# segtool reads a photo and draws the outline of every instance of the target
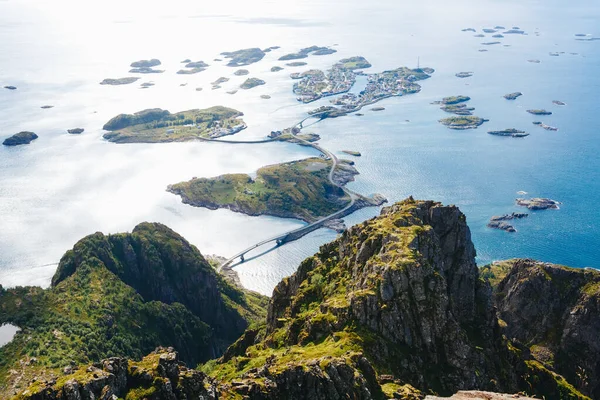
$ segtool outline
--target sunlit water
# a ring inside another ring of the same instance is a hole
[[[20,329],[17,327],[13,325],[9,324],[4,324],[0,325],[0,347],[4,346],[12,340],[16,334]]]
[[[346,116],[311,126],[325,147],[339,154],[342,149],[359,150],[364,156],[354,159],[361,174],[349,187],[364,194],[382,193],[394,202],[410,195],[458,205],[467,216],[481,263],[520,255],[580,267],[598,265],[600,213],[595,209],[600,187],[597,94],[600,87],[600,42],[575,42],[574,33],[600,34],[600,4],[590,0],[567,5],[558,1],[432,1],[419,4],[395,1],[241,1],[101,2],[0,0],[0,86],[16,85],[17,91],[0,90],[0,138],[28,129],[41,136],[30,145],[0,149],[0,283],[4,285],[48,285],[60,256],[83,236],[96,231],[109,232],[130,231],[139,221],[161,221],[186,237],[205,254],[230,255],[265,238],[300,226],[302,222],[268,217],[250,217],[225,210],[210,211],[181,204],[179,198],[164,191],[168,183],[235,172],[251,173],[263,165],[298,159],[316,154],[313,150],[288,144],[236,145],[193,143],[115,145],[102,140],[102,125],[114,115],[157,106],[175,111],[221,105],[242,110],[249,128],[237,138],[261,138],[273,130],[290,126],[327,99],[305,106],[296,102],[289,73],[310,68],[326,68],[341,57],[364,55],[376,71],[420,64],[437,69],[420,94],[384,100],[385,112],[364,111],[364,117]],[[294,272],[299,262],[336,236],[333,231],[321,230],[236,267],[245,286],[268,294],[281,278]],[[490,216],[516,211],[514,200],[520,190],[562,201],[561,210],[533,212],[529,218],[516,222],[517,234],[491,230],[485,226]],[[469,95],[476,114],[491,121],[474,131],[451,131],[436,122],[447,115],[430,102],[455,93]],[[251,76],[267,80],[267,85],[229,95],[246,77],[233,76],[235,69],[215,60],[222,51],[281,45],[258,63],[247,66]],[[338,54],[305,59],[309,66],[269,72],[281,55],[312,45],[335,45]],[[145,75],[136,83],[119,87],[98,85],[102,79],[126,77],[132,60],[160,58],[166,73]],[[481,46],[493,38],[476,38],[460,29],[518,25],[529,34],[506,36],[500,45]],[[200,74],[183,76],[174,74],[186,58],[208,62],[211,66]],[[525,140],[489,136],[486,131],[515,127],[532,133]],[[349,225],[377,215],[378,209],[365,209],[346,218]],[[524,112],[530,108],[549,108],[555,115],[539,119]],[[538,119],[561,129],[551,133],[530,124]],[[211,90],[211,82],[221,76],[232,78],[219,90]],[[512,103],[503,99],[502,94],[522,91],[525,95]],[[459,80],[454,73],[473,70],[474,77]],[[67,135],[66,128],[85,127],[82,135]],[[141,91],[139,83],[153,81],[156,86]],[[553,106],[552,100],[565,101],[566,107]],[[261,93],[273,96],[269,101],[260,98]],[[548,53],[565,51],[557,58]]]

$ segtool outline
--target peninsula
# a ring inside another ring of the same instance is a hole
[[[280,61],[284,61],[302,59],[306,58],[310,55],[327,55],[332,54],[337,52],[337,50],[326,47],[312,46],[311,47],[305,48],[296,53],[287,54],[279,58]]]
[[[103,130],[110,131],[102,136],[109,141],[117,143],[153,143],[195,140],[199,138],[215,138],[234,134],[246,128],[245,123],[240,117],[244,114],[236,110],[220,106],[204,109],[196,109],[184,111],[173,114],[166,110],[158,109],[148,109],[132,114],[121,114],[113,118],[104,125]]]

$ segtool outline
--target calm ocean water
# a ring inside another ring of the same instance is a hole
[[[312,150],[284,144],[230,146],[206,143],[183,143],[152,145],[116,145],[102,141],[102,125],[114,115],[158,106],[174,111],[220,104],[242,110],[249,128],[236,137],[256,138],[293,124],[309,110],[328,101],[304,105],[295,102],[289,73],[303,68],[270,73],[279,56],[314,44],[336,46],[337,54],[306,59],[309,68],[326,68],[340,58],[363,54],[373,65],[373,72],[420,63],[437,69],[420,94],[381,101],[386,111],[325,121],[310,128],[322,137],[321,144],[335,153],[347,148],[364,154],[355,161],[361,174],[349,187],[364,194],[379,192],[396,202],[410,195],[458,205],[468,217],[480,264],[511,257],[527,257],[579,267],[597,267],[600,254],[600,215],[595,206],[600,193],[600,141],[597,136],[600,122],[596,97],[600,86],[600,41],[575,41],[575,33],[600,36],[600,3],[588,0],[567,5],[559,1],[432,1],[419,5],[389,0],[372,3],[357,1],[223,1],[208,5],[190,1],[171,1],[168,8],[142,1],[102,2],[0,0],[0,86],[17,85],[18,91],[0,90],[0,138],[22,130],[33,130],[41,137],[28,147],[0,148],[0,285],[48,284],[61,255],[83,236],[96,231],[111,232],[128,231],[141,221],[161,221],[186,237],[206,254],[230,255],[262,239],[301,225],[298,221],[264,217],[249,217],[224,210],[212,211],[182,205],[177,197],[165,192],[166,185],[186,179],[235,172],[252,172],[261,166],[314,155]],[[282,277],[292,274],[300,261],[336,235],[323,229],[236,267],[245,286],[268,294]],[[226,93],[245,80],[216,59],[222,51],[279,45],[282,49],[268,54],[263,61],[246,67],[251,75],[266,80],[267,85],[232,95]],[[518,191],[562,201],[561,209],[536,212],[516,223],[517,234],[491,230],[485,226],[490,216],[520,210],[513,205]],[[436,122],[447,115],[430,102],[455,94],[469,95],[476,114],[491,121],[473,131],[451,131]],[[124,77],[132,60],[161,58],[166,73],[142,77],[138,83],[121,87],[99,86],[101,79]],[[528,35],[506,35],[501,44],[486,46],[480,43],[497,40],[490,37],[478,38],[461,28],[489,28],[498,25],[522,28]],[[211,66],[199,75],[175,75],[182,59],[206,60]],[[553,133],[533,126],[529,108],[545,108],[555,113],[541,120],[561,130]],[[486,131],[514,127],[532,133],[526,139],[495,138]],[[364,209],[345,219],[349,225],[377,215],[378,209]],[[232,79],[214,92],[209,83],[222,75]],[[501,97],[513,90],[525,95],[512,103]],[[82,135],[67,135],[65,130],[76,126],[87,129]],[[459,80],[454,73],[473,70],[473,77]],[[154,88],[139,90],[140,82],[155,81]],[[566,102],[564,107],[552,105],[552,99]],[[261,93],[273,96],[269,101],[260,99]]]

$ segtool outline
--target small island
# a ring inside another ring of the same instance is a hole
[[[516,204],[520,206],[526,207],[531,210],[559,209],[560,202],[547,198],[533,198],[528,200],[521,198],[516,199]]]
[[[17,87],[16,86],[8,85],[9,86],[4,86],[4,89],[11,90],[17,90]]]
[[[103,85],[110,85],[114,86],[130,84],[135,82],[141,78],[138,77],[125,77],[123,78],[119,78],[115,79],[109,78],[105,79],[99,84]]]
[[[17,133],[3,141],[3,145],[8,146],[15,146],[27,144],[31,143],[34,140],[38,138],[38,137],[35,133],[27,131],[23,131],[18,133]]]
[[[152,68],[156,66],[161,65],[161,61],[157,59],[152,59],[150,60],[142,60],[131,63],[132,69],[128,72],[133,73],[140,73],[144,74],[155,73],[163,73],[165,70],[157,70]]]
[[[240,111],[220,106],[200,110],[196,109],[172,114],[168,110],[156,109],[144,110],[134,114],[121,114],[115,117],[105,124],[103,130],[110,131],[102,136],[109,141],[116,143],[156,143],[195,140],[199,138],[216,138],[228,135],[232,135],[246,128],[245,122],[239,118],[243,115]]]
[[[531,59],[529,60],[528,61],[528,62],[533,63],[539,64],[541,61],[537,59]]]
[[[483,123],[489,120],[474,116],[458,116],[456,117],[450,117],[439,120],[439,122],[451,129],[458,130],[475,129],[482,125]]]
[[[295,218],[310,222],[314,222],[320,218],[341,210],[350,203],[350,198],[342,189],[329,181],[328,175],[332,165],[330,161],[315,157],[302,160],[263,167],[258,170],[254,179],[246,174],[231,174],[210,178],[199,178],[168,186],[168,191],[180,196],[185,204],[212,209],[225,208],[252,216],[269,215],[286,218]]]
[[[545,130],[552,131],[558,131],[558,128],[548,125],[540,121],[534,121],[533,124],[540,127],[544,128]]]
[[[291,67],[295,67],[306,66],[307,64],[306,62],[298,61],[294,62],[287,63],[284,65]]]
[[[50,105],[44,105],[39,108],[44,109],[50,109],[55,107],[51,105]]]
[[[441,104],[448,105],[453,105],[469,101],[472,99],[468,96],[460,95],[456,96],[452,96],[446,97],[442,99]]]
[[[472,72],[468,72],[469,71],[465,72],[460,72],[454,75],[457,77],[460,78],[468,78],[472,76],[473,76],[474,73]]]
[[[485,42],[481,43],[482,45],[489,46],[498,44],[502,44],[501,43],[500,41],[494,41],[492,42]]]
[[[475,34],[476,30],[477,29],[472,28],[467,28],[460,30],[463,32],[474,32]]]
[[[325,47],[311,46],[312,47],[305,48],[296,53],[287,54],[279,58],[280,61],[286,61],[307,58],[310,54],[317,55],[327,55],[332,54],[337,52],[337,50]]]
[[[66,131],[70,134],[80,134],[84,132],[84,128],[72,128],[74,129],[69,129]]]
[[[552,115],[552,112],[544,109],[528,109],[527,112],[534,115],[541,115],[545,116]]]
[[[514,93],[505,94],[503,97],[507,100],[515,100],[519,97],[523,95],[522,94],[521,92],[512,92]]]
[[[474,107],[470,107],[463,103],[461,104],[455,104],[443,105],[440,109],[448,113],[451,113],[457,115],[466,116],[470,116],[475,109]]]
[[[249,71],[246,69],[239,69],[234,72],[234,75],[239,76],[244,76],[249,74]]]
[[[342,150],[343,153],[357,157],[360,157],[361,155],[361,153],[357,151],[347,150]]]
[[[263,59],[266,53],[262,50],[258,48],[250,48],[248,49],[243,49],[231,52],[225,52],[221,53],[225,58],[230,60],[226,66],[233,67],[237,67],[249,65],[257,62]]]
[[[145,89],[149,88],[155,85],[153,82],[145,82],[141,84],[140,83],[140,88]]]
[[[385,109],[385,107],[379,106],[371,108],[371,110],[376,112],[380,111],[384,111]]]
[[[211,85],[216,86],[218,86],[222,83],[228,82],[230,79],[225,77],[221,77],[211,83]]]
[[[528,217],[528,214],[524,213],[514,213],[499,216],[493,216],[487,225],[490,228],[502,230],[513,233],[517,230],[510,224],[506,222],[511,220],[520,219]]]
[[[178,71],[177,70],[177,74],[187,75],[191,74],[195,74],[206,70],[206,69],[209,65],[203,61],[198,61],[194,62],[190,62],[186,63],[184,67],[187,69],[182,69]]]
[[[277,72],[282,70],[285,69],[279,66],[273,66],[270,71],[273,72]]]
[[[558,100],[554,100],[551,102],[555,105],[560,106],[566,106],[566,103]]]
[[[264,94],[259,97],[262,99],[271,99],[271,96],[266,94]]]
[[[245,82],[240,85],[240,88],[246,90],[251,89],[257,86],[264,85],[267,83],[265,81],[258,78],[248,78]]]
[[[524,131],[518,130],[513,128],[509,128],[511,129],[507,129],[498,131],[488,131],[488,135],[489,134],[497,136],[509,137],[518,138],[522,138],[530,135]]]

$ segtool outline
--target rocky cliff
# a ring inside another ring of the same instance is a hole
[[[88,363],[112,356],[139,358],[161,345],[177,347],[183,360],[192,365],[217,357],[240,336],[252,321],[265,319],[267,298],[232,286],[210,266],[196,248],[164,225],[145,223],[138,225],[131,234],[104,235],[98,232],[83,239],[64,255],[49,289],[30,287],[0,290],[0,324],[9,322],[20,327],[20,331],[10,343],[0,349],[0,399],[43,381],[52,386],[66,373]]]
[[[537,361],[559,373],[584,393],[594,398],[600,398],[600,283],[600,271],[589,269],[576,269],[530,260],[512,260],[491,266],[485,269],[497,277],[494,289],[494,297],[499,317],[506,326],[505,331],[508,337],[515,338],[527,346]]]
[[[85,367],[79,368],[80,373],[68,374],[39,386],[33,385],[21,397],[35,399],[73,399],[117,396],[129,399],[311,399],[422,399],[428,394],[448,396],[462,390],[478,390],[483,392],[462,392],[459,397],[502,398],[482,391],[513,393],[522,392],[551,399],[587,399],[562,374],[569,376],[566,364],[562,371],[555,363],[540,360],[528,337],[545,338],[544,324],[510,334],[511,324],[521,324],[518,302],[505,303],[515,316],[498,319],[489,278],[494,275],[488,271],[481,275],[474,261],[475,253],[465,217],[457,208],[433,202],[409,199],[382,210],[382,215],[351,228],[333,242],[323,246],[318,253],[302,262],[295,274],[283,280],[275,289],[263,323],[247,329],[222,357],[200,365],[198,371],[161,366],[162,358],[175,359],[172,351],[166,356],[153,354],[153,367],[141,367],[139,362],[122,360],[129,365],[126,378],[112,378],[103,385],[94,383],[92,392],[82,392],[81,388],[103,375],[97,371],[93,380]],[[134,284],[144,298],[181,301],[192,309],[197,305],[186,296],[186,287],[179,284],[159,290],[147,273],[177,276],[177,263],[165,261],[159,248],[147,244],[138,230],[139,239],[98,237],[93,247],[76,247],[72,254],[67,254],[55,280],[58,288],[86,267],[77,260],[89,251],[102,261],[106,271]],[[529,282],[538,275],[511,277],[516,268],[504,266],[495,278],[496,302],[503,317],[502,299],[509,299],[522,288],[519,298],[526,302]],[[581,323],[564,325],[573,328],[573,335],[588,324],[591,333],[598,318],[598,310],[586,302],[586,311],[581,310]],[[540,309],[550,318],[561,315],[571,321],[574,317],[562,307]],[[590,277],[584,276],[580,293],[590,292]],[[547,328],[557,326],[555,321],[547,321]],[[106,259],[106,254],[114,256],[119,262]],[[564,350],[565,358],[571,354],[569,347]],[[80,397],[72,395],[74,384]],[[141,259],[144,266],[136,269]],[[528,301],[539,298],[532,294]]]

